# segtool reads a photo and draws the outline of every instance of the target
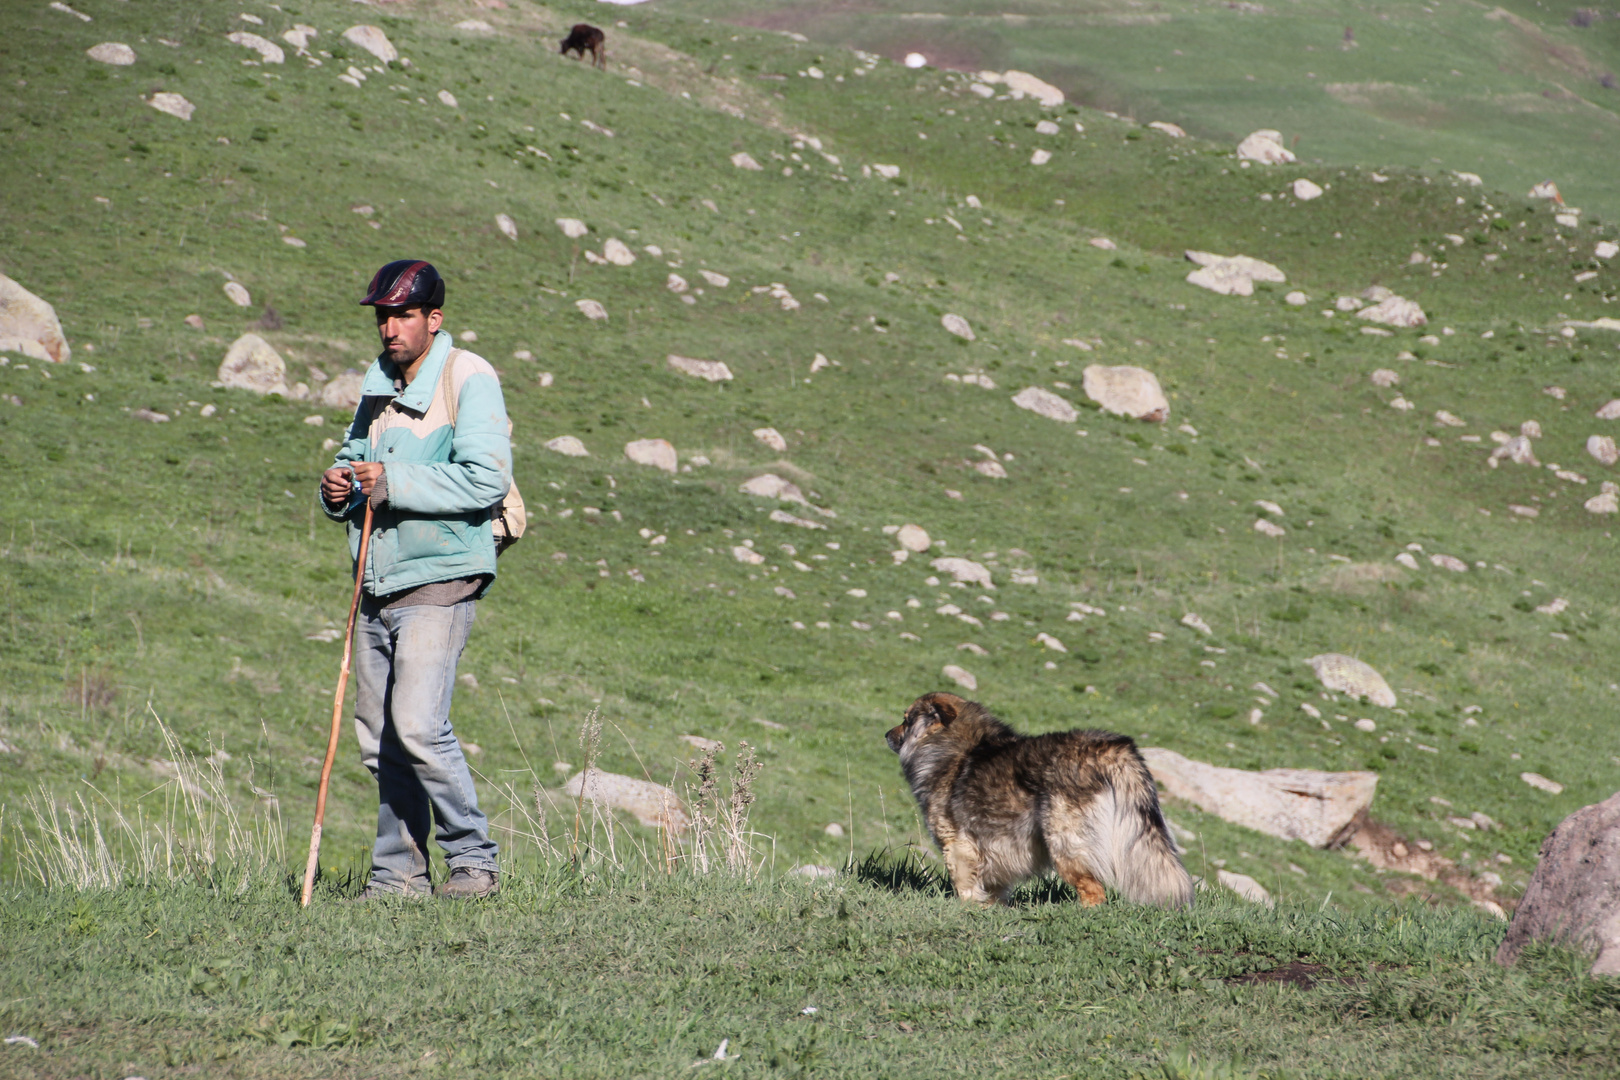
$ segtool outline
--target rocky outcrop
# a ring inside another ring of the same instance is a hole
[[[1273,129],[1261,129],[1250,134],[1237,146],[1237,155],[1239,159],[1266,164],[1281,164],[1294,162],[1296,158],[1294,154],[1283,146],[1281,133]]]
[[[1282,839],[1300,840],[1319,848],[1335,847],[1345,842],[1359,827],[1374,796],[1379,775],[1371,772],[1322,772],[1314,770],[1280,768],[1257,772],[1216,766],[1191,760],[1169,749],[1146,747],[1140,750],[1154,778],[1168,798],[1184,800],[1227,821]]]
[[[1602,802],[1582,808],[1562,821],[1542,843],[1537,867],[1495,958],[1499,964],[1512,965],[1529,942],[1543,940],[1557,941],[1596,953],[1590,972],[1594,975],[1620,975],[1620,792]]]
[[[263,339],[254,333],[241,335],[230,347],[218,370],[217,379],[226,387],[248,390],[261,395],[274,394],[286,396],[290,393],[286,381],[286,366],[281,356]]]
[[[371,54],[384,64],[397,60],[399,56],[397,50],[380,27],[362,24],[353,26],[345,30],[342,35],[345,40]]]
[[[1287,277],[1280,269],[1269,263],[1243,255],[1224,256],[1202,251],[1189,250],[1184,253],[1187,259],[1199,265],[1199,269],[1188,274],[1186,280],[1190,283],[1224,295],[1248,296],[1253,294],[1255,282],[1284,283]]]
[[[1083,371],[1083,389],[1087,396],[1109,413],[1149,422],[1164,422],[1169,414],[1169,404],[1155,375],[1140,367],[1091,365]]]
[[[4,274],[0,274],[0,349],[18,352],[37,360],[58,363],[67,362],[71,357],[71,351],[52,305]]]

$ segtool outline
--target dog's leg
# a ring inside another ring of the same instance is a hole
[[[1054,862],[1061,878],[1075,889],[1082,904],[1088,907],[1102,905],[1106,897],[1104,887],[1085,865],[1078,859],[1060,856],[1054,853]]]
[[[985,889],[982,879],[983,859],[976,845],[966,837],[957,836],[944,845],[944,860],[954,888],[960,900],[986,906],[994,904],[997,898]]]

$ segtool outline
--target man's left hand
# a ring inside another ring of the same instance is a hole
[[[359,482],[362,494],[369,498],[378,481],[384,473],[385,467],[382,463],[368,462],[357,462],[350,465],[354,475],[355,480]]]

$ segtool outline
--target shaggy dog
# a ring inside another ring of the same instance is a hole
[[[941,850],[955,891],[961,899],[986,904],[1002,900],[1018,882],[1053,870],[1075,890],[1088,907],[1104,902],[1106,885],[1133,902],[1171,907],[1190,906],[1194,891],[1161,813],[1154,781],[1130,737],[1091,729],[1027,737],[1017,733],[979,704],[945,692],[925,695],[910,706],[902,723],[886,733],[887,743],[897,754],[928,829]]]

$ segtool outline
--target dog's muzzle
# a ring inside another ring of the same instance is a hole
[[[888,747],[894,752],[898,754],[904,742],[905,726],[902,724],[891,729],[886,733],[885,738]]]

